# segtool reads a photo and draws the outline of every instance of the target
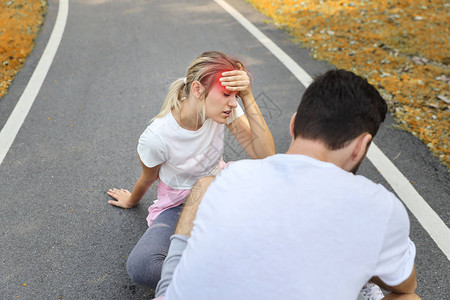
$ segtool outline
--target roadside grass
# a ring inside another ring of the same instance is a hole
[[[398,123],[400,128],[408,131],[422,140],[444,165],[450,167],[449,131],[450,125],[450,45],[448,39],[450,35],[450,2],[433,0],[252,0],[246,0],[271,19],[277,26],[285,30],[293,37],[294,41],[311,50],[311,55],[318,60],[325,60],[339,68],[350,70],[366,79],[378,89],[388,103],[390,111]]]
[[[24,64],[26,59],[31,52],[34,46],[34,41],[42,25],[47,6],[46,0],[4,0],[0,2],[0,94],[0,98],[5,95],[15,76]]]

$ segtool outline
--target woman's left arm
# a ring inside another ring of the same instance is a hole
[[[245,71],[237,70],[224,72],[220,80],[226,89],[233,92],[238,92],[243,104],[247,116],[244,115],[227,125],[232,134],[233,134],[239,143],[251,158],[263,158],[275,154],[275,147],[273,138],[271,133],[252,94],[249,77]]]

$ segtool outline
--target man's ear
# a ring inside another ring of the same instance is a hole
[[[289,123],[290,134],[293,139],[294,139],[294,128],[296,116],[297,112],[296,114],[295,112],[291,118],[290,125]]]
[[[202,84],[198,81],[194,81],[191,86],[191,91],[195,98],[200,99],[203,94],[205,90],[205,89]]]
[[[372,139],[372,135],[366,132],[357,137],[357,141],[354,148],[352,152],[352,160],[355,161],[361,161],[365,156],[366,155]]]

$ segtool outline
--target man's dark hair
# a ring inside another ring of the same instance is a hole
[[[299,105],[294,125],[294,137],[299,136],[306,139],[319,140],[324,142],[330,150],[336,150],[344,147],[347,142],[366,132],[370,133],[374,137],[385,118],[387,107],[386,103],[377,90],[364,79],[349,71],[343,70],[331,70],[316,78],[313,82],[306,90]]]

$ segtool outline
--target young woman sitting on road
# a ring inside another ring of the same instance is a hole
[[[160,279],[161,269],[170,244],[170,237],[173,233],[177,223],[182,204],[191,191],[192,187],[200,178],[217,174],[225,165],[222,159],[224,147],[224,130],[225,124],[251,158],[263,158],[275,154],[274,141],[251,92],[250,80],[242,63],[222,53],[213,51],[204,53],[194,60],[188,69],[186,77],[173,82],[160,112],[140,137],[137,149],[143,172],[131,192],[124,189],[109,189],[108,194],[115,200],[109,200],[109,204],[123,208],[130,208],[138,205],[142,197],[154,182],[159,179],[157,196],[158,200],[150,207],[147,219],[149,227],[133,249],[127,261],[127,271],[134,282],[154,288]],[[241,97],[246,113],[246,117],[237,102],[237,97]]]

